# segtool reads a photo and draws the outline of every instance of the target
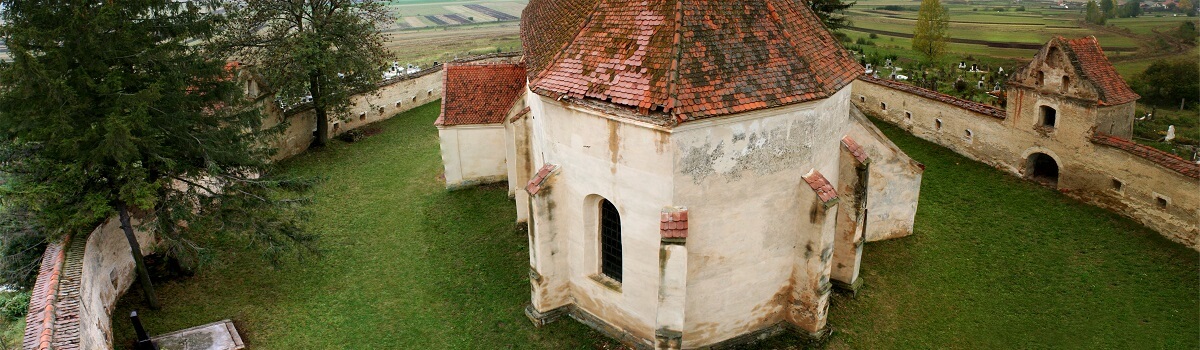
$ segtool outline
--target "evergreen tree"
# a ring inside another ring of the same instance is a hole
[[[939,0],[923,0],[919,10],[917,22],[914,31],[912,49],[920,54],[929,62],[934,62],[944,53],[947,39],[948,19],[948,10],[941,5]]]
[[[1115,0],[1101,0],[1100,7],[1103,13],[1105,18],[1116,18],[1116,5]]]
[[[1104,14],[1094,0],[1089,0],[1087,4],[1085,20],[1089,23],[1098,25],[1102,25],[1106,23],[1106,18]]]
[[[164,242],[165,252],[191,263],[201,256],[193,238],[221,234],[242,234],[272,255],[300,245],[311,249],[312,237],[302,227],[304,199],[298,195],[310,182],[275,178],[267,162],[273,151],[264,145],[283,128],[261,129],[262,115],[245,101],[224,60],[203,49],[217,27],[214,18],[190,4],[171,0],[94,1],[90,0],[0,0],[6,9],[0,29],[13,60],[0,64],[0,167],[8,182],[3,198],[4,208],[26,208],[36,218],[37,226],[50,240],[69,234],[84,234],[115,214],[119,218],[136,264],[142,289],[152,307],[158,307],[132,224],[137,217]]]
[[[330,115],[345,117],[353,95],[375,90],[382,79],[382,68],[390,56],[383,46],[384,38],[377,25],[393,20],[384,3],[378,0],[225,0],[225,8],[230,20],[222,46],[233,56],[252,62],[283,99],[294,101],[303,96],[310,97],[316,115],[317,135],[315,144],[323,147],[329,140]]]
[[[849,21],[843,13],[848,8],[856,4],[856,1],[844,2],[841,0],[809,0],[809,6],[830,31],[835,31],[844,28],[850,24]]]

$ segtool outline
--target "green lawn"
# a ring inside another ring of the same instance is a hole
[[[996,349],[1003,348],[1152,349],[1197,349],[1200,345],[1200,254],[1116,214],[1078,203],[1056,192],[966,159],[949,150],[911,136],[892,126],[880,123],[885,133],[910,155],[926,165],[913,237],[865,245],[862,274],[867,288],[855,298],[836,297],[829,317],[840,333],[833,341],[833,348],[873,349],[878,348]]]
[[[217,242],[222,262],[185,281],[158,283],[163,310],[142,312],[151,333],[161,333],[227,318],[234,319],[251,349],[382,349],[613,348],[607,340],[574,321],[559,322],[535,330],[521,312],[528,298],[526,237],[513,229],[514,211],[503,186],[444,192],[440,178],[441,168],[436,131],[432,126],[439,105],[435,102],[382,123],[384,132],[355,144],[337,143],[327,149],[300,156],[282,165],[290,172],[327,178],[315,191],[317,213],[312,226],[322,235],[325,257],[290,264],[275,271],[237,241]],[[866,245],[863,272],[867,288],[855,298],[836,297],[830,314],[835,333],[830,348],[1195,348],[1200,346],[1198,254],[1116,215],[1069,200],[1055,192],[1019,180],[886,126],[884,130],[915,158],[927,165],[914,237]],[[124,317],[140,300],[135,289],[118,306],[114,328],[119,346],[131,341],[131,329]],[[791,337],[768,342],[764,348],[785,347]]]

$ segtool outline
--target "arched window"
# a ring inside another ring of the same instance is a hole
[[[618,210],[611,202],[606,199],[602,199],[600,203],[600,224],[601,262],[601,273],[606,276],[618,282],[622,281],[622,262],[623,258],[622,251],[621,222],[620,216]]]

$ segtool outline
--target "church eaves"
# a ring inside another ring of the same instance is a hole
[[[788,0],[661,0],[627,1],[620,0],[568,1],[532,0],[527,8],[522,28],[532,91],[544,96],[602,101],[634,109],[643,115],[672,119],[664,122],[676,123],[775,107],[827,98],[852,82],[862,69],[812,12],[800,2]],[[530,41],[541,37],[547,41]]]

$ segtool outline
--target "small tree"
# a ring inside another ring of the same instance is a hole
[[[948,19],[948,10],[941,5],[939,0],[923,0],[919,10],[917,22],[914,31],[912,49],[920,54],[929,62],[934,62],[944,53],[947,39]]]
[[[1121,5],[1121,18],[1135,18],[1142,15],[1142,0],[1130,0]]]
[[[1114,0],[1101,0],[1100,7],[1106,19],[1107,18],[1116,18],[1116,4]]]
[[[1143,72],[1133,79],[1133,87],[1143,98],[1144,102],[1166,106],[1173,106],[1185,101],[1184,105],[1190,104],[1200,99],[1200,63],[1193,59],[1191,60],[1155,61]]]
[[[1099,7],[1094,0],[1089,0],[1087,4],[1085,20],[1089,23],[1099,25],[1105,24],[1107,18]]]
[[[225,6],[229,20],[222,46],[231,56],[238,57],[256,65],[257,69],[282,97],[294,99],[308,96],[316,115],[317,132],[315,145],[324,146],[330,138],[330,114],[343,116],[351,104],[351,97],[355,94],[373,91],[382,79],[381,69],[391,57],[383,46],[384,38],[378,26],[393,20],[383,1],[374,0],[225,0]]]
[[[309,183],[275,178],[267,162],[272,152],[265,142],[282,128],[261,129],[262,116],[247,105],[223,58],[212,55],[203,43],[214,35],[215,19],[195,6],[171,0],[104,1],[0,0],[7,9],[1,29],[13,61],[0,64],[0,168],[9,183],[2,202],[5,208],[28,208],[42,233],[50,238],[87,231],[115,214],[128,241],[143,290],[152,309],[158,306],[131,219],[139,214],[149,221],[144,224],[166,242],[166,253],[185,258],[200,256],[191,238],[221,234],[244,234],[269,253],[283,252],[297,243],[309,248],[313,237],[302,229],[304,199],[289,195],[289,190],[301,190]]]
[[[844,28],[851,24],[844,14],[844,10],[856,4],[856,1],[845,2],[841,0],[809,0],[809,6],[830,31],[835,31]]]

